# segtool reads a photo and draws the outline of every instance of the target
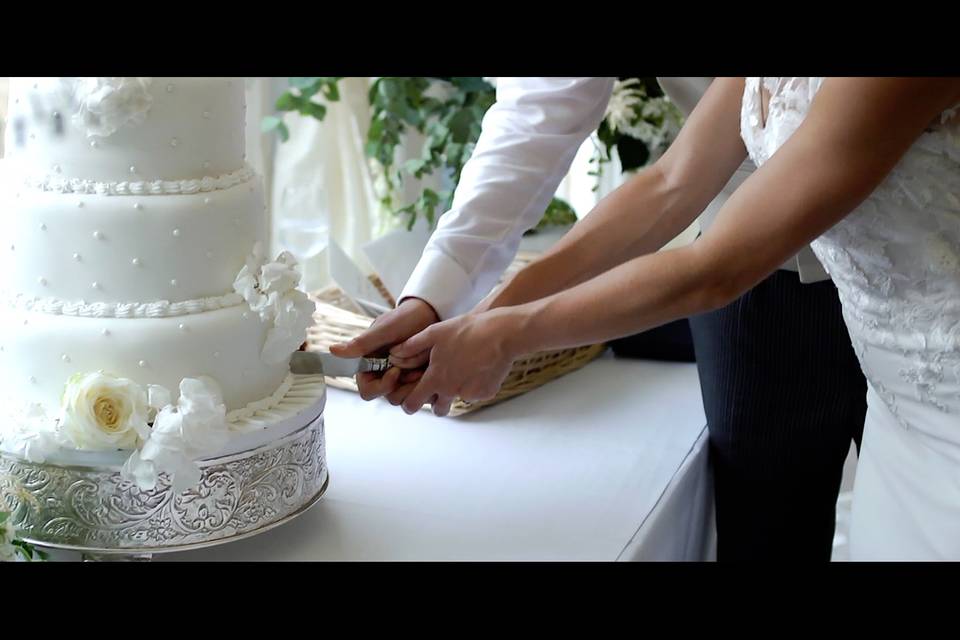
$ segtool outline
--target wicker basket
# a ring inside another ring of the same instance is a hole
[[[481,402],[466,402],[460,399],[455,400],[451,407],[450,416],[462,415],[522,394],[541,386],[561,376],[581,368],[601,354],[607,345],[598,344],[578,348],[539,352],[522,357],[514,362],[512,369],[494,398]],[[309,329],[307,346],[309,350],[328,351],[330,345],[348,340],[358,335],[370,326],[373,319],[347,297],[337,287],[333,286],[311,295],[317,304],[315,315],[315,325]],[[327,382],[331,386],[356,392],[357,386],[354,377],[327,377]],[[533,259],[537,254],[520,253],[505,275],[520,269]],[[371,276],[371,280],[392,306],[395,302],[376,276]]]

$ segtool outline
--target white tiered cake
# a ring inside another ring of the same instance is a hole
[[[2,308],[0,312],[0,388],[13,415],[3,417],[0,450],[34,460],[66,458],[64,453],[124,451],[123,476],[145,489],[154,487],[161,472],[171,473],[180,489],[200,478],[194,460],[226,450],[245,432],[268,430],[277,422],[289,431],[291,419],[310,402],[322,400],[322,385],[314,380],[308,392],[290,393],[297,380],[289,371],[289,356],[303,342],[314,306],[297,287],[299,280],[292,257],[285,253],[271,263],[262,254],[267,234],[266,208],[260,180],[244,160],[244,82],[239,78],[17,78],[11,80],[0,200],[7,228],[0,256]]]

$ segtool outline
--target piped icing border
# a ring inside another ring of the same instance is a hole
[[[24,177],[24,181],[29,187],[51,192],[104,195],[186,195],[227,189],[244,183],[254,178],[257,173],[248,165],[239,170],[213,177],[207,176],[197,179],[138,181],[123,181],[107,182],[76,178],[59,178],[52,175],[41,178]]]
[[[19,294],[3,296],[13,309],[56,315],[96,318],[162,318],[196,314],[237,306],[245,302],[243,297],[235,292],[227,295],[175,302],[170,302],[165,300],[142,303],[138,302],[120,303],[73,301],[66,301],[53,298],[42,298]]]
[[[270,410],[276,407],[284,400],[294,383],[295,379],[293,373],[288,373],[284,380],[275,392],[269,396],[260,400],[249,403],[245,407],[228,412],[225,417],[226,422],[231,423],[236,423],[250,418],[259,413]]]

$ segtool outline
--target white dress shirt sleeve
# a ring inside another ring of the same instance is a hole
[[[526,77],[522,78],[498,78],[496,101],[484,116],[481,133],[472,156],[465,165],[449,211],[442,216],[400,298],[415,297],[424,299],[434,307],[442,320],[467,312],[490,292],[515,256],[523,233],[536,226],[584,140],[597,128],[603,117],[612,92],[614,78],[578,78]]]

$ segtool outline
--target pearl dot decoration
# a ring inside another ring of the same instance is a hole
[[[82,257],[80,253],[74,253],[73,256],[72,255],[74,261],[80,262],[82,259]]]
[[[40,228],[41,231],[45,231],[47,230],[47,226],[45,223],[41,223]]]
[[[212,199],[209,197],[205,197],[203,201],[205,205],[209,205],[212,203]]]
[[[135,267],[137,267],[141,265],[141,260],[138,258],[134,258],[131,260],[131,264]]]
[[[37,379],[33,376],[29,376],[28,378],[28,382],[32,384],[36,383],[37,381]]]
[[[187,325],[183,323],[178,324],[178,328],[182,331],[186,331],[187,329]]]
[[[61,173],[61,166],[58,164],[54,164],[53,167],[53,171],[57,173]]]
[[[137,172],[137,170],[136,166],[132,165],[129,168],[129,172],[132,174],[136,174]]]
[[[108,337],[111,333],[109,330],[109,329],[104,328],[101,332],[104,337]]]
[[[219,358],[220,356],[220,352],[218,351],[213,352],[213,358]]]
[[[204,112],[203,110],[202,117],[205,119],[210,119],[211,115],[211,113],[210,112],[205,110]]]
[[[94,239],[100,240],[103,239],[103,233],[98,230],[95,230],[92,235]]]
[[[141,210],[143,209],[143,205],[142,204],[138,202],[133,205],[135,210]]]
[[[61,356],[61,360],[66,363],[68,363],[71,361],[70,357],[66,354],[62,354]]]
[[[170,146],[174,148],[178,146],[179,142],[177,138],[172,138],[170,141]]]
[[[91,140],[89,144],[91,148],[98,148],[99,145],[97,141],[95,140]]]
[[[38,279],[38,283],[42,286],[46,286],[47,284],[47,280],[43,277],[39,277]]]
[[[242,319],[247,320],[250,318],[250,314],[248,311],[244,311],[241,315]]]
[[[86,204],[82,201],[78,201],[77,206],[79,208],[83,208],[85,205]]]
[[[95,281],[91,284],[91,288],[98,290],[100,289],[100,283],[96,281]]]
[[[174,90],[174,85],[171,83],[170,83],[166,85],[166,92],[168,93],[172,93]]]
[[[175,279],[171,279],[170,281],[170,285],[174,287],[178,286],[178,281]]]
[[[146,360],[139,360],[138,365],[138,367],[142,368],[146,368],[148,364]]]
[[[175,228],[172,232],[172,236],[175,237],[180,237],[181,235],[181,231],[179,228]]]

